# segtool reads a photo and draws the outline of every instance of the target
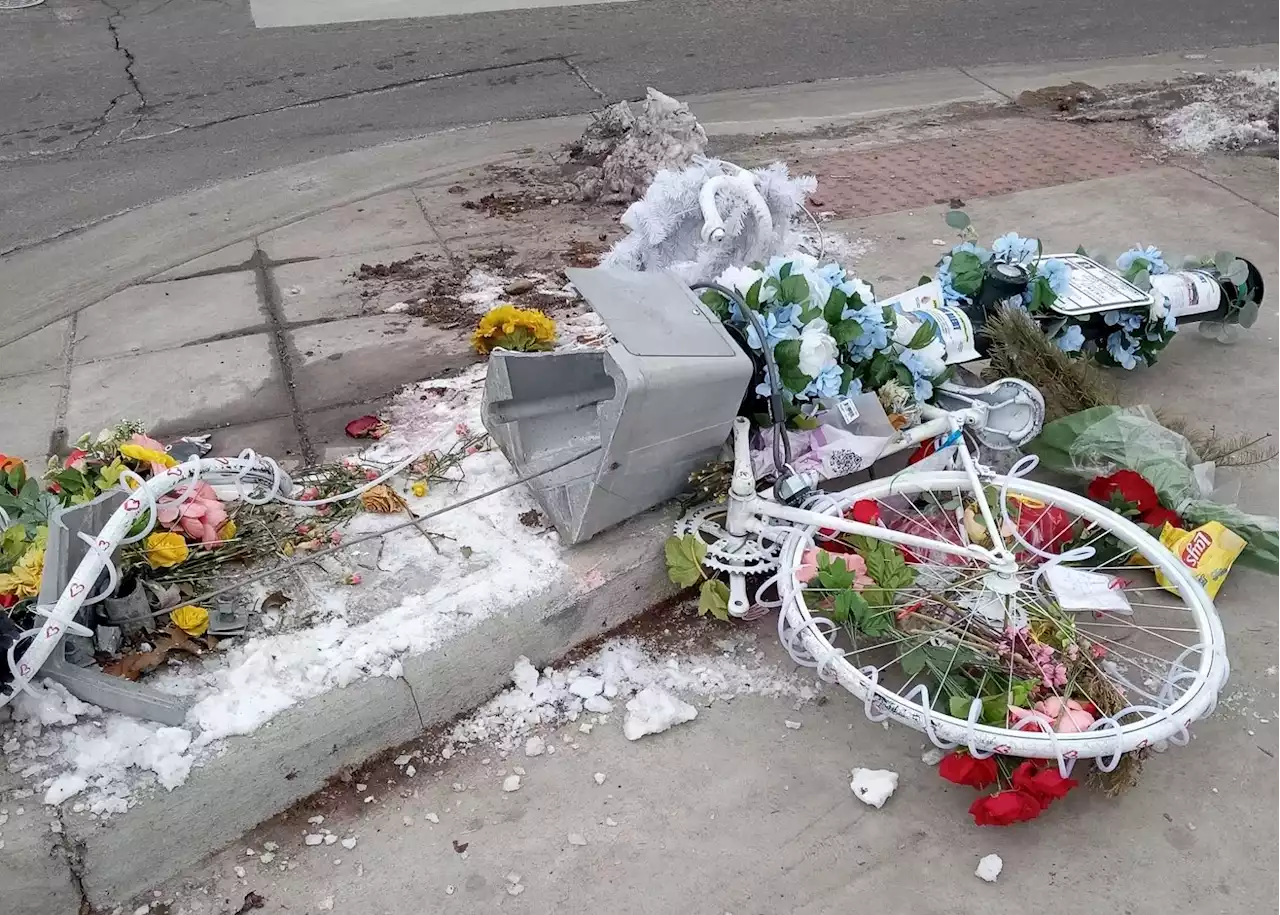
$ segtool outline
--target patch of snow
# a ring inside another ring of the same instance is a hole
[[[929,766],[937,766],[942,760],[946,754],[942,751],[934,747],[930,747],[922,753],[921,761]]]
[[[894,792],[898,782],[898,773],[889,770],[860,768],[852,769],[851,791],[864,803],[881,809],[887,800]]]
[[[647,686],[626,704],[627,714],[624,724],[624,737],[633,741],[647,735],[661,733],[676,725],[690,721],[697,717],[697,710],[690,704],[662,689]]]
[[[1271,69],[1238,71],[1213,78],[1197,91],[1201,98],[1169,113],[1157,121],[1157,127],[1166,144],[1176,150],[1199,154],[1215,150],[1235,150],[1277,141],[1278,70]]]
[[[546,750],[545,740],[539,736],[532,736],[526,740],[524,751],[526,756],[531,757],[541,756]]]
[[[521,785],[521,776],[515,774],[505,777],[502,786],[502,791],[509,793],[514,792],[520,789]]]
[[[1003,868],[1003,862],[1001,857],[995,853],[984,856],[980,861],[974,874],[986,882],[995,883]]]

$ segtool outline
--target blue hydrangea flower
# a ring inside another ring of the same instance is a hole
[[[914,383],[914,393],[917,401],[924,402],[931,398],[933,393],[933,386],[925,365],[915,350],[905,349],[898,356],[899,361],[911,373]]]
[[[802,397],[834,397],[839,395],[841,385],[843,380],[841,366],[837,363],[832,363],[821,371],[819,375],[810,383],[800,395]]]
[[[870,359],[876,352],[883,350],[889,345],[889,332],[885,323],[882,309],[878,306],[869,305],[859,309],[851,309],[846,316],[858,322],[862,330],[861,334],[849,344],[848,349],[854,360],[859,361]]]
[[[951,256],[949,255],[942,258],[938,265],[935,278],[941,288],[944,302],[968,301],[966,297],[957,292],[952,285],[953,276],[950,270]]]
[[[1027,264],[1036,258],[1039,248],[1038,240],[1021,237],[1017,233],[1011,232],[996,239],[993,244],[993,249],[996,259],[1006,263],[1021,264]]]
[[[1065,262],[1057,259],[1049,259],[1037,264],[1036,270],[1037,275],[1044,278],[1055,295],[1062,296],[1066,294],[1070,286],[1070,269]]]
[[[1176,332],[1177,328],[1177,322],[1176,317],[1171,310],[1166,312],[1164,319],[1164,328],[1166,332]]]
[[[1164,261],[1161,250],[1153,246],[1136,246],[1120,254],[1116,261],[1117,268],[1123,273],[1127,273],[1133,266],[1135,261],[1141,259],[1148,262],[1147,271],[1152,274],[1161,274],[1168,271],[1167,265]]]
[[[964,253],[970,253],[976,255],[978,259],[984,262],[990,258],[991,252],[973,242],[964,242],[955,246],[951,250],[951,254]]]
[[[1076,324],[1068,324],[1054,337],[1053,342],[1064,352],[1071,353],[1081,351],[1085,338],[1081,327]]]
[[[861,379],[855,377],[850,380],[849,389],[845,392],[845,396],[852,397],[859,395],[863,392],[863,387]]]
[[[767,343],[771,351],[779,342],[789,339],[799,339],[800,333],[796,326],[800,311],[799,306],[794,305],[778,308],[772,311],[761,313],[759,317],[764,329]],[[763,349],[753,323],[748,322],[746,332],[748,345],[757,350]]]
[[[816,272],[829,286],[838,287],[846,281],[847,277],[844,268],[836,262],[830,262],[818,268]]]
[[[1131,333],[1141,328],[1144,322],[1144,317],[1142,313],[1132,310],[1106,311],[1103,320],[1106,325],[1120,328]]]
[[[1127,370],[1132,370],[1137,366],[1139,357],[1136,344],[1127,334],[1121,331],[1115,331],[1107,339],[1107,350],[1116,363]]]

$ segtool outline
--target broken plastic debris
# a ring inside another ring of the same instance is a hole
[[[636,740],[646,735],[660,733],[675,725],[690,721],[697,717],[697,711],[692,705],[665,691],[654,687],[647,687],[626,703],[627,715],[624,724],[624,736],[629,740]]]
[[[974,874],[986,882],[995,883],[1002,870],[1003,862],[1000,856],[996,854],[985,855],[980,861]]]
[[[862,802],[880,809],[897,788],[898,774],[890,770],[855,768],[852,772],[851,790]]]

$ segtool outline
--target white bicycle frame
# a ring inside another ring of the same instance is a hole
[[[737,417],[733,430],[734,467],[726,515],[726,529],[731,536],[742,537],[767,532],[767,518],[796,525],[819,525],[825,529],[864,536],[921,550],[934,551],[966,557],[991,566],[992,572],[987,583],[997,590],[1016,589],[1016,564],[1012,553],[1001,548],[990,549],[974,544],[963,545],[914,535],[782,504],[757,493],[751,465],[748,441],[749,423],[744,417]],[[905,431],[880,457],[897,453],[935,438],[982,422],[986,415],[978,408],[949,412],[923,404],[924,423]],[[739,618],[749,610],[745,575],[731,574],[730,579],[729,613]],[[975,492],[981,491],[981,483],[976,466],[961,436],[957,450],[964,470]],[[978,505],[992,545],[1004,543],[999,528],[985,500],[979,499]]]

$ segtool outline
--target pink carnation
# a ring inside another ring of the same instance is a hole
[[[189,486],[180,486],[178,491],[166,495],[159,500],[157,512],[159,522],[171,531],[180,531],[192,540],[202,543],[206,548],[210,548],[220,540],[219,531],[228,519],[226,511],[211,486],[204,482],[194,483],[194,492],[183,500]]]

